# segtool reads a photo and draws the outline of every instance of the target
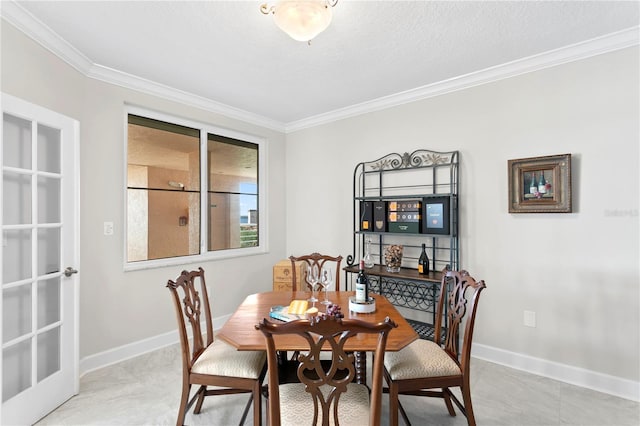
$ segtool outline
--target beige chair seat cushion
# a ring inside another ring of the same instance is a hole
[[[433,342],[428,340],[419,339],[403,349],[397,352],[389,352],[385,353],[384,365],[392,380],[401,380],[419,378],[458,375],[462,374],[460,367],[457,364],[442,348]]]
[[[313,396],[305,391],[305,385],[300,383],[291,383],[279,385],[281,421],[281,426],[303,426],[310,425],[313,417]],[[340,396],[338,407],[339,424],[347,426],[369,425],[369,393],[366,386],[353,383],[347,384],[347,391]],[[318,422],[321,423],[321,409],[318,405],[319,413],[319,417]],[[330,424],[334,426],[333,415],[330,419]]]
[[[260,376],[266,360],[266,353],[263,351],[239,351],[234,347],[218,338],[201,354],[192,366],[192,373],[233,377],[256,379]]]

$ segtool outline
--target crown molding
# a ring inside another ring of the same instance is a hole
[[[243,110],[200,96],[130,74],[99,65],[93,65],[86,74],[88,77],[126,88],[138,91],[183,104],[195,107],[231,118],[280,132],[285,132],[285,124],[260,115]]]
[[[94,79],[192,106],[228,117],[281,132],[285,132],[285,124],[274,120],[190,93],[94,63],[56,33],[13,0],[9,1],[1,0],[0,5],[0,16],[13,25],[19,30],[86,76]]]
[[[35,17],[14,1],[0,1],[0,16],[48,50],[66,62],[79,72],[86,74],[93,64],[87,57],[63,39],[46,25]]]
[[[0,16],[87,77],[188,105],[284,133],[288,133],[351,117],[381,110],[489,83],[622,49],[640,44],[640,26],[634,27],[582,42],[485,69],[380,98],[375,99],[292,122],[284,123],[200,96],[103,66],[94,63],[26,10],[13,1],[0,1]]]
[[[314,116],[286,124],[286,133],[292,132],[367,113],[385,109],[493,82],[575,61],[610,52],[634,46],[640,44],[640,25],[628,29],[532,56],[420,87]]]

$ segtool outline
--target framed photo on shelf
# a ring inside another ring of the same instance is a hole
[[[423,198],[423,213],[422,234],[448,235],[451,233],[450,204],[450,196],[434,196]]]
[[[572,213],[571,178],[571,154],[558,155],[508,160],[508,171],[509,213]]]

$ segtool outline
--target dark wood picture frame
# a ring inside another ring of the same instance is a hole
[[[571,176],[571,154],[557,155],[508,160],[509,213],[572,213]]]

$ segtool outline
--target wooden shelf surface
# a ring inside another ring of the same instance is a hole
[[[440,283],[443,275],[440,271],[436,272],[432,271],[425,275],[419,274],[417,269],[407,268],[402,267],[399,272],[395,273],[387,271],[384,265],[375,264],[372,268],[365,268],[365,273],[368,275],[372,275],[390,278],[429,282],[433,282]],[[351,273],[359,273],[359,264],[355,264],[343,268],[344,271]]]

